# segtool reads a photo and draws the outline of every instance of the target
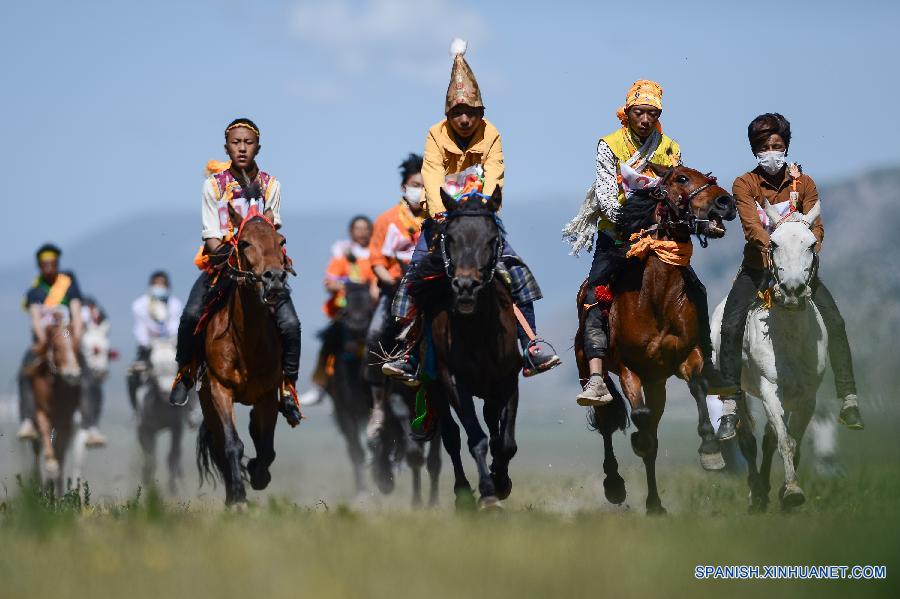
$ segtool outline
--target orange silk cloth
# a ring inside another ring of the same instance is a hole
[[[629,240],[633,242],[625,257],[636,257],[642,260],[651,252],[655,253],[662,262],[677,266],[688,266],[694,249],[690,241],[682,242],[654,239],[646,231],[642,230],[631,235]]]

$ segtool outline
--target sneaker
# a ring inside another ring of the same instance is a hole
[[[418,385],[417,374],[417,368],[407,354],[395,360],[387,362],[382,366],[382,371],[385,376],[402,381],[409,386],[414,386]]]
[[[38,434],[33,422],[30,418],[25,418],[22,422],[16,435],[17,439],[24,441],[29,440],[38,440]]]
[[[842,406],[838,418],[839,423],[852,430],[864,430],[864,425],[858,405],[858,400],[856,394],[849,394],[842,401]]]
[[[288,385],[283,385],[279,395],[279,410],[291,427],[296,427],[302,421],[303,417],[298,405],[294,397],[294,393]]]
[[[547,371],[561,364],[561,360],[558,355],[552,352],[545,352],[541,346],[542,340],[538,339],[530,341],[523,357],[526,364],[523,370],[523,375],[527,378]]]
[[[106,436],[102,434],[96,426],[90,428],[87,432],[87,436],[85,440],[85,446],[88,448],[101,448],[106,446],[108,442]]]
[[[183,368],[177,375],[172,388],[169,399],[170,404],[177,407],[183,406],[189,401],[190,393],[194,386],[194,382],[187,368]]]
[[[581,393],[577,396],[576,401],[578,405],[587,407],[590,406],[602,406],[608,404],[615,399],[610,392],[605,382],[603,375],[598,373],[590,376]]]
[[[738,414],[724,414],[719,419],[719,425],[716,436],[719,441],[726,441],[735,437],[736,437],[736,427],[738,420]]]
[[[324,399],[327,393],[322,387],[316,385],[299,396],[299,402],[301,406],[312,406],[321,403]]]

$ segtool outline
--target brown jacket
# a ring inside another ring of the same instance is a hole
[[[733,195],[746,239],[744,250],[743,266],[752,268],[761,269],[765,267],[765,257],[769,242],[769,235],[761,222],[757,208],[762,209],[766,198],[772,205],[790,200],[791,180],[786,171],[784,181],[776,188],[763,178],[761,166],[738,177],[733,183]],[[814,180],[802,173],[797,182],[798,201],[796,210],[805,214],[818,202],[818,193]],[[824,229],[821,218],[818,218],[811,229],[818,241],[816,252],[820,250],[824,235]]]

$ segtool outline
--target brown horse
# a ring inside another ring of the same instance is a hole
[[[269,467],[275,459],[274,432],[279,412],[278,391],[283,379],[279,336],[271,309],[289,290],[286,284],[287,272],[283,250],[284,240],[269,220],[257,213],[244,220],[232,209],[231,219],[237,233],[232,257],[217,283],[232,286],[223,305],[211,315],[205,333],[206,368],[201,380],[200,397],[203,419],[197,438],[197,461],[202,477],[211,477],[210,461],[224,481],[227,505],[246,503],[246,494],[243,477],[248,474],[252,488],[258,490],[266,488],[271,479]],[[249,429],[257,454],[247,462],[246,470],[242,464],[243,446],[235,425],[234,407],[235,402],[251,406]]]
[[[658,448],[657,429],[665,407],[667,379],[676,375],[685,380],[697,404],[699,419],[698,431],[702,438],[701,453],[718,453],[718,447],[706,407],[707,384],[701,375],[703,356],[698,343],[698,319],[707,315],[698,315],[687,280],[694,276],[688,267],[664,262],[653,248],[644,259],[630,258],[612,283],[613,299],[609,314],[611,354],[604,366],[617,375],[631,408],[631,419],[638,430],[631,435],[632,449],[645,463],[648,489],[647,512],[664,512],[657,489],[655,463]],[[709,176],[684,166],[662,171],[658,184],[634,194],[622,208],[617,231],[621,239],[644,230],[655,240],[689,242],[692,234],[697,234],[704,246],[708,237],[722,237],[725,232],[723,221],[735,218],[735,200]],[[604,436],[605,458],[604,463],[606,496],[613,503],[621,503],[625,496],[624,483],[619,475],[611,440],[612,431],[625,428],[624,406],[618,396],[611,404],[595,408],[591,416],[592,424]],[[582,383],[587,379],[588,371],[582,348],[584,318],[587,290],[584,283],[578,293],[579,329],[576,339],[576,356]]]
[[[65,458],[74,430],[74,414],[80,405],[82,388],[81,382],[82,372],[71,330],[61,312],[55,312],[46,330],[47,342],[36,350],[37,358],[30,371],[30,376],[35,402],[35,416],[39,437],[33,444],[35,459],[35,472],[40,474],[40,459],[42,454],[44,461],[43,481],[58,493],[63,492],[63,482]]]

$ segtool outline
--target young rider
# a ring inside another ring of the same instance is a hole
[[[445,118],[430,128],[426,137],[423,170],[425,222],[412,259],[412,268],[427,253],[431,238],[434,220],[442,218],[445,209],[439,193],[442,187],[452,195],[460,196],[472,190],[489,196],[504,184],[504,162],[500,135],[495,126],[484,118],[485,109],[477,81],[465,58],[466,42],[455,39],[451,46],[453,65],[445,103]],[[533,302],[541,298],[542,294],[531,272],[504,237],[502,259],[511,276],[513,298],[532,331],[536,331]],[[542,351],[540,345],[527,337],[520,326],[519,337],[529,359],[524,374],[530,376],[549,370],[561,363],[559,356]],[[385,365],[383,370],[386,375],[408,380],[415,376],[416,366],[410,359],[408,350],[402,357]],[[406,321],[414,317],[416,306],[402,284],[392,307],[393,315]]]
[[[615,225],[620,207],[629,197],[628,188],[644,187],[658,176],[653,166],[668,168],[681,165],[680,147],[674,140],[663,133],[659,118],[662,112],[662,88],[658,83],[648,80],[637,80],[628,92],[624,106],[616,112],[622,127],[598,141],[596,163],[596,180],[584,202],[580,213],[563,229],[564,237],[572,243],[574,253],[590,248],[596,238],[593,260],[588,278],[588,288],[597,301],[588,309],[584,326],[584,350],[589,366],[590,376],[576,402],[581,406],[603,405],[613,400],[603,378],[603,363],[609,348],[608,311],[612,298],[610,288],[620,241],[615,238]],[[698,309],[700,342],[704,357],[703,374],[712,387],[720,388],[722,381],[712,364],[707,302],[705,289],[691,268],[687,266],[685,273],[689,296]]]
[[[230,160],[228,163],[212,163],[208,165],[209,176],[204,183],[202,194],[203,239],[204,244],[195,261],[202,272],[191,289],[178,329],[177,352],[179,371],[170,398],[172,405],[183,405],[187,402],[189,391],[195,385],[196,363],[194,332],[205,307],[207,293],[216,274],[224,268],[231,253],[228,241],[234,233],[229,224],[220,221],[220,202],[235,205],[240,201],[245,202],[255,199],[264,199],[265,215],[279,230],[282,224],[280,215],[281,197],[280,182],[273,176],[260,170],[255,160],[261,148],[259,128],[249,119],[241,118],[233,121],[225,128],[225,150]],[[294,388],[298,375],[300,352],[300,324],[289,294],[284,294],[272,311],[280,334],[285,382],[280,391],[280,410],[290,424],[299,424],[301,416],[293,397]]]
[[[746,238],[743,261],[727,298],[722,319],[719,361],[723,377],[737,388],[737,392],[723,396],[724,408],[717,435],[722,440],[735,437],[737,420],[736,403],[740,393],[743,341],[747,315],[760,290],[768,285],[766,253],[769,247],[769,233],[758,216],[766,201],[774,206],[806,213],[820,200],[815,183],[796,163],[787,164],[786,158],[791,140],[790,122],[779,113],[766,113],[755,118],[748,127],[748,139],[759,166],[737,178],[733,185],[733,193]],[[828,336],[828,350],[838,398],[842,403],[838,421],[851,429],[860,430],[864,426],[859,409],[851,353],[843,319],[832,296],[817,275],[811,282],[812,298],[824,322]],[[824,235],[824,228],[820,217],[811,228],[818,241],[816,252],[820,251]]]

